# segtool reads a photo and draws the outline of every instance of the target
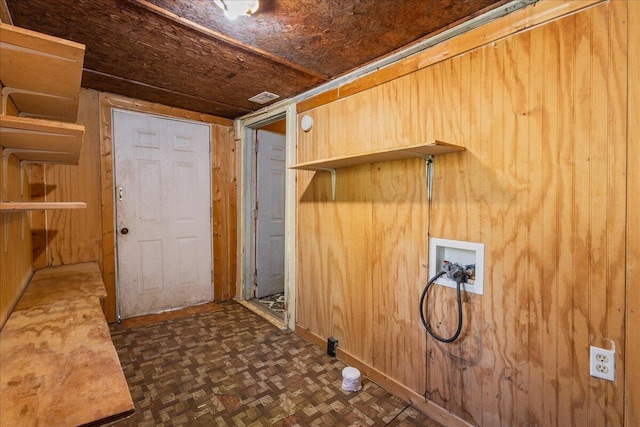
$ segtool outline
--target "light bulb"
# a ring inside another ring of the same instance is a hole
[[[224,11],[225,17],[231,20],[235,20],[239,16],[249,16],[257,11],[259,6],[259,0],[214,0],[214,3],[218,6]]]

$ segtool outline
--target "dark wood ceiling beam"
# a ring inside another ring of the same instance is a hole
[[[330,79],[328,76],[318,73],[303,66],[258,48],[249,45],[225,35],[217,31],[208,28],[177,15],[146,0],[128,0],[135,4],[161,16],[173,22],[192,29],[204,35],[218,40],[245,51],[262,57],[277,63],[288,67],[313,77],[326,81]]]
[[[133,80],[122,77],[109,74],[94,70],[83,68],[83,73],[93,74],[97,76],[104,77],[134,85],[143,87],[171,94],[183,98],[189,98],[195,100],[202,101],[220,106],[227,109],[238,109],[238,105],[233,105],[218,101],[208,98],[204,98],[181,92]]]

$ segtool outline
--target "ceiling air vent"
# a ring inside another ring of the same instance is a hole
[[[248,99],[251,101],[260,104],[264,104],[271,101],[276,99],[280,96],[266,91],[263,92]]]

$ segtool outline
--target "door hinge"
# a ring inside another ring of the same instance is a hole
[[[256,202],[254,209],[252,211],[252,218],[255,220],[259,219],[258,218],[258,202]]]
[[[254,150],[257,155],[259,149],[258,147],[259,147],[258,141],[255,141],[254,144]]]

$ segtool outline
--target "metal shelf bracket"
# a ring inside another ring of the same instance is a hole
[[[331,177],[332,197],[332,201],[335,201],[336,191],[336,170],[333,168],[324,168],[318,167],[314,169],[320,171],[326,171],[331,173]]]

